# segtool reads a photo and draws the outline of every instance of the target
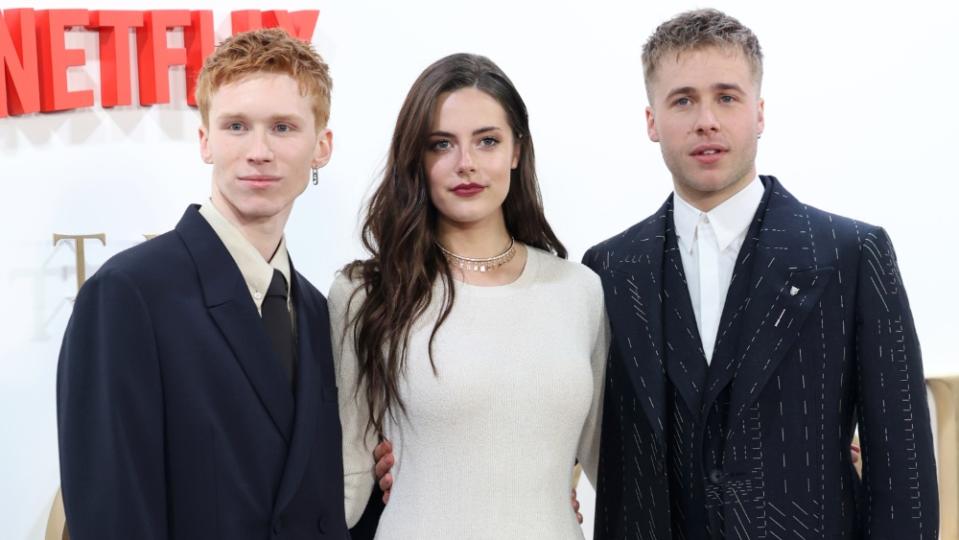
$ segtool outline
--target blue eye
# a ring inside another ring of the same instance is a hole
[[[429,146],[430,150],[439,151],[450,149],[451,145],[450,141],[443,139],[445,140],[439,140],[432,142]]]
[[[687,105],[691,104],[691,102],[690,98],[686,97],[681,97],[674,101],[674,105],[683,106],[687,106]]]
[[[244,125],[240,122],[230,122],[226,127],[228,131],[241,131],[244,129]]]
[[[720,97],[720,101],[724,103],[731,103],[735,101],[735,97],[734,97],[730,95],[723,95]]]
[[[499,140],[494,137],[485,137],[480,140],[480,146],[485,147],[493,147],[499,144]]]

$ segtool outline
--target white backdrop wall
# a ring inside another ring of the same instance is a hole
[[[231,9],[321,9],[313,43],[330,64],[335,83],[330,124],[335,134],[334,159],[298,202],[287,230],[293,261],[323,291],[340,265],[363,254],[356,235],[360,208],[382,165],[396,114],[409,86],[423,68],[447,53],[466,51],[487,54],[511,76],[529,107],[547,216],[573,256],[657,209],[672,187],[657,146],[646,139],[640,53],[643,40],[665,17],[702,5],[684,2],[531,2],[329,1],[233,5],[226,1],[134,5],[116,0],[59,0],[12,7],[109,9],[212,8],[219,37],[228,35]],[[916,0],[885,5],[873,2],[715,2],[756,31],[766,53],[766,129],[760,145],[759,172],[776,175],[799,199],[822,208],[885,226],[894,240],[922,342],[927,374],[955,373],[953,343],[958,320],[955,269],[959,260],[953,245],[959,112],[955,103],[958,3]],[[70,89],[93,89],[97,106],[87,109],[0,119],[0,188],[6,203],[0,218],[2,236],[0,335],[0,538],[42,539],[50,502],[58,484],[54,390],[58,347],[75,296],[74,253],[69,245],[52,246],[52,234],[106,233],[107,245],[87,244],[88,275],[114,253],[142,241],[142,234],[171,230],[187,204],[208,196],[210,169],[198,159],[197,114],[185,104],[183,67],[172,69],[172,104],[107,110],[100,108],[97,34],[74,30],[66,35],[67,46],[85,49],[87,65],[69,70]],[[182,44],[182,32],[171,32],[171,44]],[[586,488],[581,496],[588,507],[593,498]]]

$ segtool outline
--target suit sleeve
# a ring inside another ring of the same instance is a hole
[[[349,280],[341,274],[334,281],[329,296],[332,344],[338,390],[339,408],[343,439],[344,485],[345,514],[350,529],[358,523],[370,498],[375,483],[373,450],[377,443],[375,432],[367,429],[369,411],[364,390],[358,387],[358,362],[352,341],[352,331],[348,331],[350,315],[348,311],[352,289]],[[353,299],[353,306],[362,299],[358,296]]]
[[[144,301],[132,280],[118,271],[102,270],[85,284],[78,296],[62,344],[58,366],[57,401],[60,467],[64,505],[70,537],[75,540],[166,539],[168,534],[164,467],[163,410],[161,379],[153,327]]]
[[[883,229],[877,228],[865,235],[861,248],[857,297],[857,342],[859,377],[859,429],[863,452],[863,531],[868,539],[933,539],[938,537],[938,489],[932,437],[920,349],[907,297],[902,282],[891,242]]]
[[[608,318],[606,313],[602,287],[598,276],[591,275],[594,279],[594,285],[591,289],[591,303],[594,310],[592,333],[593,339],[591,350],[591,364],[593,388],[593,395],[591,405],[581,435],[578,448],[577,457],[591,484],[596,488],[603,412],[604,386],[607,360],[610,342],[610,331]]]

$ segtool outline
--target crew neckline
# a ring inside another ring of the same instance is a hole
[[[541,250],[524,244],[527,252],[527,256],[523,269],[518,277],[510,283],[499,285],[478,285],[466,283],[455,279],[453,281],[457,294],[465,293],[471,296],[486,297],[493,297],[509,295],[526,288],[532,283],[539,267],[540,259],[544,254]]]

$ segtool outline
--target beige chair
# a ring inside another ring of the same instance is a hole
[[[52,503],[51,509],[48,518],[44,540],[69,540],[69,535],[67,529],[61,491],[58,489]]]
[[[933,397],[935,408],[937,444],[937,461],[940,501],[940,537],[944,540],[952,540],[959,539],[959,450],[959,429],[957,429],[957,412],[959,412],[959,375],[948,377],[932,377],[927,380],[927,385]]]
[[[576,489],[578,485],[583,472],[581,464],[577,462],[573,468],[571,485],[571,489]]]

